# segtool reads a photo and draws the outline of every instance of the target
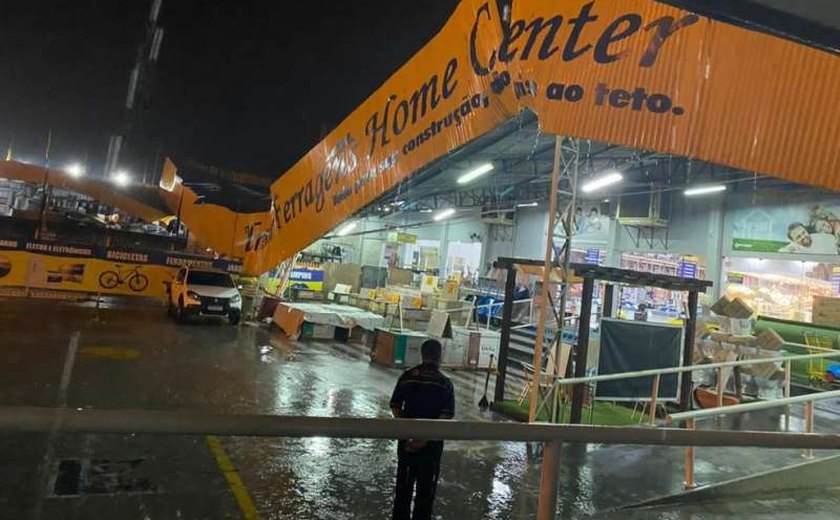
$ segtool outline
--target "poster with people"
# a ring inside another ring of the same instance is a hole
[[[799,203],[781,206],[761,207],[749,207],[737,210],[733,214],[732,250],[768,253],[778,253],[820,255],[840,255],[840,203],[821,202],[819,203]]]
[[[610,239],[610,225],[611,221],[609,216],[602,214],[598,205],[582,205],[575,208],[572,225],[572,234],[574,238],[587,242],[607,243]],[[565,235],[562,224],[558,224],[556,231],[556,235],[565,237]]]

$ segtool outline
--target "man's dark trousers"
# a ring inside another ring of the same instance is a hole
[[[432,511],[439,474],[443,443],[439,441],[431,441],[424,447],[414,452],[406,452],[405,447],[405,441],[398,441],[398,465],[393,516],[393,520],[430,520],[432,516]],[[411,499],[416,485],[416,491],[413,514],[411,514]]]

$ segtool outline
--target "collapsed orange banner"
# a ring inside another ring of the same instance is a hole
[[[271,185],[272,205],[267,213],[238,214],[213,204],[201,205],[188,189],[183,199],[174,166],[164,178],[170,205],[180,202],[183,218],[197,236],[220,253],[245,259],[244,272],[254,274],[266,271],[308,245],[426,165],[498,127],[528,108],[537,114],[543,131],[664,153],[687,156],[833,190],[839,190],[840,138],[840,60],[837,56],[773,36],[717,22],[651,0],[587,1],[516,0],[508,22],[503,21],[494,1],[463,0],[441,31],[321,142]]]

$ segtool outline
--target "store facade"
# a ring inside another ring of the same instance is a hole
[[[725,192],[698,198],[688,198],[678,191],[667,219],[667,229],[660,229],[639,240],[636,228],[619,223],[614,206],[602,216],[596,232],[587,230],[585,221],[572,238],[572,261],[668,275],[711,280],[715,284],[708,294],[710,302],[723,295],[741,297],[755,307],[760,315],[799,321],[810,321],[814,296],[840,297],[840,198],[824,192],[788,184],[766,196],[750,184],[733,185]],[[659,318],[669,319],[679,315],[683,303],[680,295],[664,291],[641,292],[635,290],[622,294],[622,311],[631,311],[641,303],[647,304]],[[515,236],[523,235],[524,230],[544,229],[547,225],[547,212],[530,209],[525,218],[517,220]],[[529,248],[516,249],[516,257],[540,260],[544,252],[546,236],[535,237]],[[492,238],[486,246],[490,254],[502,250],[501,257],[510,252],[509,243],[498,244]],[[575,296],[573,292],[570,304],[575,313]]]

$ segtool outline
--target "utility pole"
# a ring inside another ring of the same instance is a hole
[[[108,178],[114,175],[119,164],[120,156],[136,127],[140,123],[143,113],[148,107],[151,84],[163,39],[164,31],[157,23],[163,0],[152,0],[149,16],[146,22],[144,39],[137,49],[137,59],[130,75],[124,108],[125,113],[122,131],[118,134],[110,136],[103,176]]]
[[[44,180],[43,178],[41,208],[38,225],[36,229],[36,239],[41,239],[43,233],[46,229],[46,223],[47,207],[49,203],[49,192],[50,190],[48,182],[50,162],[50,151],[51,145],[52,131],[50,128],[48,131],[44,155],[45,159]]]

